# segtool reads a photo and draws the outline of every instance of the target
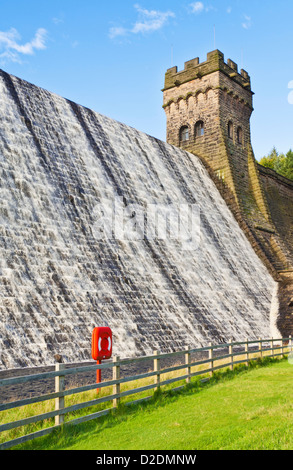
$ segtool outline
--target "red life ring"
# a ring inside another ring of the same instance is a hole
[[[92,358],[95,360],[109,359],[112,354],[112,330],[108,327],[95,327],[92,333]]]

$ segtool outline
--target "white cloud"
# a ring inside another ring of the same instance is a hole
[[[196,13],[197,14],[203,11],[204,9],[204,4],[202,2],[198,1],[198,2],[191,3],[190,5],[192,13]]]
[[[195,14],[199,14],[203,12],[207,12],[205,13],[212,12],[217,12],[218,10],[217,8],[212,5],[204,5],[203,2],[197,1],[199,2],[194,2],[190,4],[189,5],[189,13]]]
[[[21,38],[18,32],[15,28],[11,28],[9,31],[5,32],[0,31],[0,59],[12,61],[21,63],[20,55],[33,55],[35,50],[41,50],[46,48],[45,41],[47,32],[44,28],[39,28],[36,32],[35,37],[29,42],[20,45],[20,40]]]
[[[288,103],[292,105],[293,105],[293,91],[290,91],[289,95],[288,93]],[[293,88],[293,80],[291,80],[288,84],[288,88],[291,89]]]
[[[111,27],[109,31],[109,36],[111,39],[116,37],[117,36],[123,36],[127,34],[127,29],[126,29],[122,27]]]
[[[52,19],[53,23],[57,25],[65,22],[64,21],[64,20],[60,18],[55,17],[53,18]]]
[[[246,15],[244,15],[245,20],[246,21],[242,23],[242,27],[245,29],[249,29],[251,26],[251,17],[250,17]]]
[[[139,5],[135,5],[135,9],[136,8],[140,16],[140,18],[135,24],[131,31],[131,32],[136,34],[139,33],[154,31],[161,29],[167,21],[169,17],[175,17],[174,13],[170,11],[164,12],[159,11],[155,10],[147,10],[140,7]]]
[[[232,11],[232,8],[230,7],[227,8],[227,12],[229,15]]]
[[[134,6],[138,13],[138,18],[133,27],[128,29],[120,26],[116,27],[111,27],[109,31],[109,37],[114,38],[118,36],[124,36],[130,33],[134,34],[145,33],[156,31],[162,28],[170,17],[175,17],[175,15],[172,11],[168,11],[164,12],[156,10],[148,10],[139,6],[140,5],[136,4]]]

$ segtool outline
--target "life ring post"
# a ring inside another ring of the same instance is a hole
[[[97,369],[96,374],[96,382],[97,384],[101,383],[101,369]],[[100,365],[102,361],[101,360],[97,360],[97,365]],[[97,393],[101,392],[100,391],[100,388],[97,388]]]
[[[110,359],[112,355],[112,330],[108,327],[95,327],[92,332],[92,358],[97,361],[97,365],[100,365],[103,359]],[[101,381],[101,369],[97,368],[96,375],[96,382],[98,385]],[[98,394],[101,388],[97,388],[97,392]]]

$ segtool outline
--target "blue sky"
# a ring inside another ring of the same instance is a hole
[[[275,146],[281,152],[287,152],[293,145],[293,45],[292,36],[293,0],[233,0],[169,1],[87,0],[0,0],[0,67],[8,72],[165,141],[165,114],[162,108],[164,76],[166,69],[176,64],[181,71],[186,61],[198,56],[204,62],[207,52],[217,48],[223,52],[226,60],[230,58],[250,73],[254,95],[254,110],[251,120],[252,142],[257,160],[267,153]]]

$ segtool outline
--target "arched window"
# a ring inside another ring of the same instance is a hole
[[[243,128],[239,127],[237,129],[237,142],[240,144],[244,143],[243,142],[243,134],[242,129]]]
[[[204,135],[204,125],[203,121],[197,121],[195,125],[195,137],[199,137]]]
[[[233,125],[232,121],[229,121],[228,124],[228,137],[231,139],[233,139]]]
[[[189,130],[188,126],[183,126],[182,128],[181,126],[180,133],[180,142],[185,142],[189,140]]]

